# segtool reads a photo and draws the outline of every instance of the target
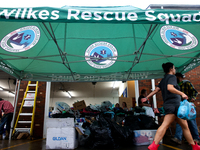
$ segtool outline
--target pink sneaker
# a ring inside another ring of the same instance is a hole
[[[156,146],[155,141],[152,141],[154,142],[150,145],[149,145],[148,149],[151,150],[157,150],[160,145],[159,144],[157,145]],[[196,149],[195,148],[195,150],[196,150]]]
[[[193,150],[200,150],[200,146],[198,145],[196,141],[195,140],[195,145],[191,145]]]

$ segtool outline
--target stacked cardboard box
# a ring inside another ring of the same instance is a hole
[[[46,149],[74,149],[78,147],[78,139],[77,135],[78,135],[75,129],[74,124],[74,118],[50,118],[48,119],[47,120],[47,134],[46,145]]]

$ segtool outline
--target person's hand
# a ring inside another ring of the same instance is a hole
[[[193,98],[192,97],[191,102],[195,102],[195,99]]]
[[[160,113],[158,109],[156,108],[152,109],[154,110],[154,113]]]
[[[148,104],[148,107],[151,107],[151,104]]]
[[[141,101],[142,103],[147,101],[147,98],[141,98]]]
[[[181,95],[183,99],[188,99],[188,96],[187,95],[183,93],[182,95]]]

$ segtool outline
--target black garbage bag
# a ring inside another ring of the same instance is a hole
[[[127,111],[125,112],[126,116],[133,116],[134,114],[134,112],[132,111]]]
[[[115,148],[115,144],[113,138],[111,134],[111,129],[106,125],[108,125],[105,121],[105,119],[101,117],[99,118],[102,118],[101,121],[97,121],[93,122],[93,123],[90,127],[90,129],[91,133],[89,137],[85,143],[85,147],[94,149],[95,148],[111,148],[111,149]],[[103,123],[103,124],[100,123],[104,122]],[[106,126],[103,126],[104,125]]]
[[[61,114],[62,113],[58,114],[54,114],[53,113],[52,118],[69,118],[67,117],[71,118],[75,118],[74,115],[74,114],[67,113]]]
[[[89,127],[91,124],[88,122],[84,122],[82,125],[82,126],[84,129]]]
[[[110,124],[108,121],[108,120],[111,121],[110,118],[111,117],[103,116],[106,114],[100,114],[99,119],[98,120],[102,127],[105,127],[110,128],[111,125]]]
[[[91,106],[88,106],[84,109],[87,111],[88,111],[92,112],[93,110],[89,107]]]
[[[147,115],[139,115],[140,123],[140,128],[143,129],[158,129],[159,125],[155,123],[155,119],[154,118]]]
[[[52,114],[52,118],[61,118],[59,117],[63,114],[59,113],[61,114]]]
[[[124,126],[128,127],[132,130],[139,130],[140,128],[140,121],[139,116],[127,116],[126,118],[125,116],[125,121]]]
[[[75,118],[74,115],[75,114],[68,113],[64,113],[60,115],[60,118],[66,118],[70,117],[71,118]]]
[[[140,108],[142,107],[136,106],[134,109],[135,112],[138,113],[145,113],[145,109]]]
[[[83,146],[85,146],[85,144],[89,137],[91,133],[89,127],[86,127],[85,130],[84,135],[79,135],[78,141],[78,145]]]
[[[113,125],[111,126],[112,136],[113,137],[115,144],[115,146],[118,147],[126,145],[126,146],[131,145],[132,145],[132,142],[134,134],[133,135],[133,130],[130,130],[130,128],[125,126],[122,126],[118,124],[115,122],[109,122]]]
[[[122,109],[117,109],[119,110],[115,111],[114,121],[119,124],[122,125],[122,121],[125,119],[125,115],[126,115],[124,110]]]

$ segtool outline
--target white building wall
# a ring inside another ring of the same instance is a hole
[[[7,98],[2,97],[3,99],[8,101],[11,102],[11,103],[14,107],[14,97],[5,97]]]

